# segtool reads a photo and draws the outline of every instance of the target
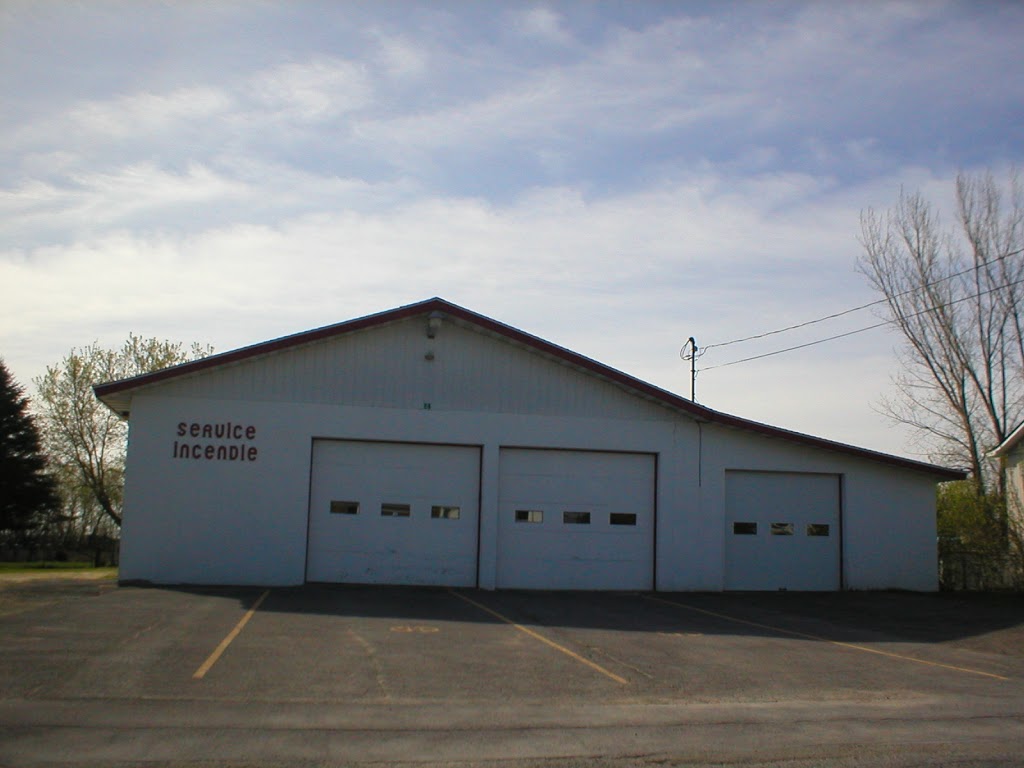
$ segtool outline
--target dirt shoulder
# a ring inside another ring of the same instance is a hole
[[[29,582],[86,581],[94,581],[116,579],[117,575],[117,568],[84,568],[82,569],[40,569],[6,572],[0,571],[0,589],[4,589],[7,585]]]
[[[39,607],[51,605],[56,602],[88,596],[94,596],[117,587],[117,568],[90,568],[86,569],[45,569],[5,572],[0,572],[0,616],[9,616]]]

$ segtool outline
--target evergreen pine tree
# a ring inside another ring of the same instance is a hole
[[[2,359],[0,359],[0,536],[17,546],[29,534],[43,523],[48,513],[58,508],[59,502],[54,479],[47,473],[47,461],[41,450],[39,433],[28,408],[29,401],[21,387],[14,381]]]

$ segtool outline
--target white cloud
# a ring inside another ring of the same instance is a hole
[[[113,234],[69,245],[0,254],[0,348],[34,376],[71,346],[99,339],[113,345],[130,331],[204,342],[226,349],[440,295],[680,393],[688,391],[688,375],[676,352],[687,336],[696,334],[702,346],[808,319],[874,298],[853,271],[858,193],[829,194],[829,183],[789,174],[735,182],[705,174],[670,185],[591,200],[574,188],[539,188],[505,206],[469,198],[413,199],[377,210],[322,211],[295,216],[276,225],[237,224],[184,234]],[[901,435],[886,429],[870,405],[887,385],[892,360],[874,339],[854,340],[838,351],[823,347],[794,356],[702,373],[697,388],[702,403],[791,428],[901,453]],[[731,349],[701,359],[704,366],[735,359]],[[753,347],[758,352],[792,343],[789,336]],[[735,349],[736,356],[750,354],[750,345]]]
[[[228,179],[197,163],[192,163],[179,174],[160,168],[149,162],[116,169],[109,172],[74,172],[62,185],[31,180],[20,186],[0,191],[0,238],[12,243],[25,238],[36,231],[58,231],[64,234],[94,232],[107,227],[125,227],[141,218],[147,227],[156,227],[172,219],[181,206],[196,208],[213,204],[222,205],[231,200],[247,196],[251,192],[244,184]]]
[[[416,80],[428,72],[430,56],[426,49],[405,37],[384,34],[377,29],[370,34],[377,44],[378,48],[375,59],[383,70],[390,78],[398,80]]]
[[[118,311],[102,313],[108,323],[115,318],[162,319],[187,337],[199,336],[227,311],[239,313],[239,329],[256,335],[215,338],[218,347],[260,340],[268,304],[290,306],[296,325],[284,330],[295,330],[439,294],[486,312],[495,311],[569,344],[595,345],[587,329],[554,330],[564,319],[559,307],[571,306],[600,314],[606,322],[621,308],[637,314],[632,326],[660,307],[675,306],[692,333],[723,336],[777,322],[763,307],[798,307],[801,314],[848,301],[848,286],[829,282],[838,269],[848,272],[851,249],[821,253],[821,244],[842,237],[852,242],[852,231],[836,233],[834,226],[853,227],[855,210],[830,211],[825,203],[808,213],[779,216],[772,212],[776,199],[808,194],[807,179],[769,179],[728,192],[722,179],[697,177],[676,185],[593,200],[570,188],[538,189],[507,206],[462,198],[413,200],[382,211],[346,210],[299,215],[276,226],[242,225],[224,226],[190,234],[111,235],[72,245],[0,254],[3,294],[0,329],[47,329],[46,337],[72,339],[101,305],[118,305]],[[772,283],[758,282],[768,253],[785,253],[788,259],[771,261]],[[793,302],[810,279],[823,288],[820,297]],[[33,297],[43,294],[53,297],[52,306],[42,306]],[[587,351],[606,358],[610,350],[600,347]],[[762,308],[753,315],[743,307],[746,303]],[[72,300],[75,295],[89,296],[89,302]]]
[[[372,92],[365,70],[360,64],[336,58],[314,57],[311,61],[290,63],[258,74],[251,81],[251,91],[260,105],[271,112],[298,121],[321,121],[358,110],[369,102]]]
[[[681,51],[662,39],[624,42],[622,36],[608,46],[584,54],[578,62],[554,68],[524,68],[520,76],[487,93],[428,110],[363,120],[354,127],[360,142],[381,152],[396,148],[399,154],[445,146],[477,147],[525,137],[535,138],[541,145],[553,137],[567,136],[573,128],[602,133],[628,132],[645,134],[680,124],[689,124],[736,108],[736,103],[711,98],[665,114],[660,109],[671,94],[703,66],[698,56],[689,51]],[[472,67],[474,62],[468,59],[463,66]]]
[[[567,45],[573,43],[573,38],[566,29],[561,15],[547,7],[535,7],[528,10],[514,14],[512,23],[514,28],[521,34],[527,37],[547,43],[558,45]]]
[[[70,129],[111,141],[148,134],[152,135],[165,133],[184,123],[202,122],[228,111],[233,105],[230,96],[218,88],[199,86],[190,88],[179,88],[166,93],[138,92],[117,97],[106,101],[96,100],[81,102],[71,107],[66,118]]]
[[[38,155],[58,144],[79,157],[126,163],[197,161],[211,166],[221,153],[272,153],[303,160],[319,154],[327,172],[343,175],[354,165],[378,180],[401,173],[453,185],[442,193],[460,194],[447,163],[481,164],[479,176],[493,175],[497,187],[516,174],[500,164],[529,159],[554,178],[610,172],[609,164],[589,165],[587,153],[611,156],[634,149],[620,173],[657,173],[656,160],[636,152],[635,142],[672,142],[675,161],[687,166],[705,159],[720,165],[748,155],[753,142],[777,168],[803,156],[804,166],[880,171],[898,161],[902,147],[891,147],[892,136],[905,131],[913,114],[935,123],[939,93],[950,89],[964,99],[965,70],[997,67],[969,45],[978,27],[937,8],[883,3],[881,7],[829,9],[799,5],[779,14],[761,11],[743,19],[674,13],[650,24],[632,27],[608,25],[595,44],[575,46],[554,65],[526,48],[514,50],[444,36],[419,38],[396,23],[370,25],[362,36],[374,43],[363,60],[347,49],[326,52],[313,49],[285,64],[228,73],[210,82],[158,90],[146,86],[136,92],[82,102],[19,130],[13,145]],[[564,34],[571,8],[557,5],[509,11],[519,27],[550,36]]]
[[[197,34],[189,4],[164,8],[161,19],[177,31],[160,46],[162,31],[149,29],[139,50],[100,50],[109,20],[82,34],[93,46],[68,50],[60,68],[46,52],[24,45],[7,54],[19,80],[0,78],[0,96],[12,104],[0,119],[0,136],[9,150],[0,167],[0,349],[16,371],[35,373],[76,344],[120,341],[128,331],[213,343],[221,350],[439,294],[679,392],[689,387],[677,349],[689,334],[708,344],[804,320],[872,298],[854,269],[859,209],[891,205],[901,184],[945,202],[952,170],[1016,159],[1021,92],[1020,11],[1011,5],[988,11],[960,4],[627,4],[618,8],[554,3],[457,13],[425,4],[239,6],[251,33],[223,41]],[[847,344],[703,374],[697,387],[707,404],[790,427],[898,451],[900,436],[879,430],[869,404],[886,385],[889,338]],[[233,10],[219,4],[215,28],[235,29]],[[50,85],[77,65],[89,74]]]

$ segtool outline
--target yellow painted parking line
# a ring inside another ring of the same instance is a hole
[[[437,627],[421,625],[400,625],[391,627],[390,631],[394,633],[404,633],[427,634],[439,633],[440,629]]]
[[[560,652],[616,682],[623,685],[627,685],[628,681],[601,666],[529,628],[517,623],[494,610],[454,590],[448,590],[454,595],[487,613],[510,625],[516,629]]]
[[[237,624],[193,675],[193,679],[202,679],[213,666],[246,625],[269,594],[270,590],[265,590]]]
[[[850,649],[959,672],[987,677],[1005,681],[1011,678],[970,668],[961,667],[875,649],[860,645],[834,640],[824,637],[747,620],[650,595],[642,595],[645,599],[700,613],[717,618],[736,623],[802,638],[830,644]]]

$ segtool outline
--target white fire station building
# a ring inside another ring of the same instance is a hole
[[[963,473],[756,423],[712,410],[507,325],[437,298],[214,356],[146,375],[96,386],[96,396],[130,423],[120,578],[157,583],[285,585],[331,582],[592,590],[750,590],[937,589],[935,485]]]

